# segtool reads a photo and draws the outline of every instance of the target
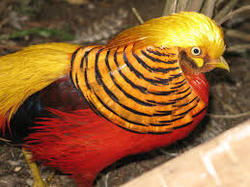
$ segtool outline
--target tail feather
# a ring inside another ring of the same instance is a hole
[[[18,52],[4,56],[0,57],[0,125],[0,130],[5,131],[5,126],[6,122],[9,126],[9,122],[12,116],[17,110],[22,103],[31,95],[39,91],[58,79],[68,74],[70,67],[70,59],[73,52],[79,47],[78,45],[62,43],[50,43],[48,44],[43,44],[31,46],[24,49]]]

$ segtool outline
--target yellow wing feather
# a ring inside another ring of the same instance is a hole
[[[16,111],[21,104],[31,95],[47,86],[60,77],[68,74],[70,66],[70,58],[72,54],[78,47],[77,45],[60,43],[52,43],[50,44],[44,44],[31,46],[24,49],[18,52],[4,56],[0,57],[0,104],[0,129],[4,129],[5,121],[9,122],[11,117]]]

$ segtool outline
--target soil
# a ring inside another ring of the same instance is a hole
[[[72,4],[73,1],[68,0],[25,0],[21,1],[15,0],[2,0],[0,3],[0,55],[7,54],[18,50],[25,46],[33,44],[57,41],[64,41],[68,40],[85,45],[89,43],[104,43],[122,30],[129,27],[139,24],[138,21],[132,12],[130,7],[135,7],[144,20],[161,16],[165,0],[137,0],[133,1],[119,0],[96,0],[92,1],[88,0],[78,1],[82,4]],[[211,139],[224,131],[233,127],[249,118],[249,116],[239,117],[234,115],[250,111],[250,52],[248,48],[243,48],[226,51],[225,57],[231,68],[231,72],[226,72],[222,70],[215,70],[207,75],[211,87],[210,102],[208,110],[208,114],[199,126],[186,138],[167,147],[160,148],[147,153],[127,157],[113,164],[104,170],[97,176],[95,187],[111,187],[118,186],[165,162],[194,147]],[[33,180],[20,148],[3,142],[0,145],[0,187],[32,186]],[[229,32],[228,36],[226,31],[234,29],[238,31],[247,33],[250,29],[250,10],[232,18],[223,25],[226,34],[225,38],[228,48],[236,45],[249,44],[250,39],[244,38],[243,35],[232,36]],[[55,174],[49,182],[49,186],[75,186],[74,182],[66,175],[55,170]],[[48,178],[54,171],[53,169],[39,165],[40,170],[43,178]],[[250,0],[240,0],[236,8],[250,4]],[[29,30],[33,28],[41,28],[37,31],[27,32],[20,36],[20,31]],[[223,116],[214,116],[209,114],[219,114]],[[46,28],[51,30],[41,29]],[[19,34],[18,36],[12,33]]]

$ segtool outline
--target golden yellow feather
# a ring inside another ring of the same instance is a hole
[[[44,44],[31,46],[24,49],[18,52],[4,56],[0,57],[0,104],[0,129],[2,128],[4,132],[4,125],[6,121],[9,122],[10,118],[16,111],[21,104],[31,95],[47,86],[60,77],[68,74],[70,66],[70,58],[72,54],[78,47],[77,45],[60,43],[52,43],[50,44]]]
[[[122,32],[114,38],[108,43],[108,47],[115,47],[128,44],[136,42],[136,47],[139,48],[143,46],[168,47],[180,47],[184,48],[188,47],[197,46],[207,49],[208,53],[211,58],[218,58],[223,54],[224,50],[224,45],[223,34],[222,30],[218,27],[214,21],[208,17],[202,14],[194,12],[180,12],[182,13],[175,14],[165,17],[156,18],[148,21],[143,24],[129,29]]]
[[[22,103],[31,95],[47,86],[59,78],[69,73],[70,63],[70,58],[72,54],[79,46],[77,45],[61,43],[53,43],[49,44],[44,44],[28,47],[16,53],[0,57],[0,129],[4,129],[4,125],[7,119],[8,123],[11,117]],[[133,28],[124,31],[109,42],[106,47],[110,48],[127,45],[128,44],[135,43],[135,47],[144,47],[148,46],[161,47],[177,47],[186,48],[196,46],[206,49],[207,52],[210,58],[218,58],[222,55],[224,48],[223,34],[221,30],[214,21],[202,14],[191,12],[182,12],[182,13],[170,15],[171,16],[153,19]]]

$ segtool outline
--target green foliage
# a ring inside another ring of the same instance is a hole
[[[74,36],[64,31],[54,29],[44,28],[32,28],[30,29],[24,30],[20,30],[15,32],[11,34],[5,34],[0,36],[0,40],[16,39],[25,37],[26,36],[35,35],[40,36],[45,38],[54,37],[60,37],[62,40],[67,41],[74,40]]]
[[[44,0],[21,0],[23,1],[19,1],[18,5],[20,6],[17,7],[17,11],[25,14],[32,14],[40,12],[40,11],[42,8],[44,4]]]

